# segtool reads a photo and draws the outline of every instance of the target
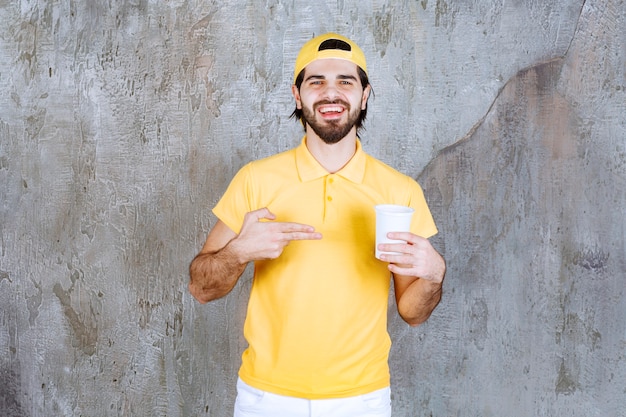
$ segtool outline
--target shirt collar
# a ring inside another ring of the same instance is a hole
[[[330,173],[323,167],[319,163],[310,152],[306,145],[306,135],[302,140],[300,145],[295,149],[296,157],[296,163],[301,182],[306,182],[327,176]],[[361,183],[364,177],[366,161],[366,156],[363,150],[359,139],[357,137],[356,144],[356,149],[355,153],[348,163],[339,171],[334,174],[343,177],[355,183]]]

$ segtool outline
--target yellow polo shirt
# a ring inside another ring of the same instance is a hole
[[[307,150],[305,137],[297,148],[247,164],[235,176],[226,192],[214,209],[215,215],[238,234],[246,212],[266,207],[276,215],[276,221],[309,224],[324,236],[321,240],[292,241],[277,259],[255,262],[254,276],[243,334],[250,345],[243,354],[239,375],[244,382],[256,388],[282,395],[313,399],[344,397],[363,394],[389,386],[388,356],[391,343],[387,330],[387,308],[390,279],[387,264],[375,258],[375,204],[400,204],[415,208],[411,229],[414,233],[427,238],[435,234],[437,230],[419,185],[412,179],[364,153],[358,140],[356,154],[341,171],[330,175]]]

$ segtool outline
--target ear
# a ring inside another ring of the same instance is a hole
[[[301,99],[299,91],[296,85],[294,85],[296,84],[292,85],[292,95],[293,95],[296,102],[296,108],[298,109],[302,109]]]
[[[367,106],[367,102],[371,91],[371,85],[367,84],[369,85],[364,89],[363,94],[361,106],[361,110],[365,110]]]

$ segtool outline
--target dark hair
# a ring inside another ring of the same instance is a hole
[[[370,85],[368,76],[363,69],[357,66],[357,71],[364,90],[368,85]],[[362,110],[358,119],[355,125],[357,129],[357,133],[361,129],[366,118],[367,110],[367,104],[366,108]],[[295,83],[296,87],[299,91],[304,79],[305,68],[297,75]],[[290,118],[295,118],[302,122],[303,110],[296,108],[290,116]],[[370,92],[373,94],[373,91]]]

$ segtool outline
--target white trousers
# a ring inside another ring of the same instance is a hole
[[[237,383],[237,396],[235,404],[234,417],[391,417],[390,389],[386,388],[363,395],[346,398],[311,400],[278,395],[263,391],[250,386],[239,379]]]

